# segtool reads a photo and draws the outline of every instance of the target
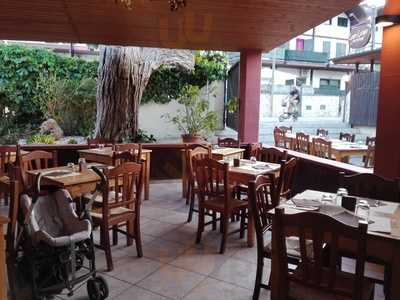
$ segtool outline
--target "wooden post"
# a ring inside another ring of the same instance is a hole
[[[395,26],[385,28],[383,36],[383,45],[381,55],[381,67],[380,88],[378,108],[375,163],[375,173],[388,178],[400,177],[400,138],[400,128],[399,124],[400,112],[400,101],[399,103],[400,87],[400,25],[393,25]],[[396,0],[388,0],[383,14],[394,15],[400,15],[400,1]]]

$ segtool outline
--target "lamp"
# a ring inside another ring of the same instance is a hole
[[[382,27],[387,27],[400,24],[400,15],[380,15],[376,17],[376,25]]]

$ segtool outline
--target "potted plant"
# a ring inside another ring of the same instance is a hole
[[[197,86],[188,85],[184,86],[181,94],[177,101],[184,106],[183,110],[179,109],[174,117],[168,114],[164,116],[171,122],[177,126],[182,133],[182,139],[184,143],[197,143],[201,142],[203,136],[216,130],[217,124],[217,114],[214,112],[209,110],[209,102],[201,97],[200,88]]]

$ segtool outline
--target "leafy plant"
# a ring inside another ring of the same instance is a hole
[[[96,92],[97,84],[95,79],[89,78],[83,78],[78,80],[62,79],[58,79],[54,76],[47,78],[42,77],[39,82],[43,84],[44,88],[41,94],[37,95],[35,99],[39,105],[43,114],[47,118],[54,118],[63,130],[66,135],[80,135],[87,136],[93,131],[96,114]]]
[[[234,97],[230,99],[229,99],[226,104],[226,108],[229,113],[234,113],[238,111],[239,109],[239,99],[238,97]]]
[[[72,138],[68,140],[68,144],[78,144],[77,140],[73,138]]]
[[[181,97],[178,99],[178,103],[184,105],[184,110],[177,110],[178,114],[174,116],[167,114],[162,116],[177,126],[179,130],[185,134],[194,135],[203,134],[207,134],[215,130],[217,126],[217,115],[214,111],[209,111],[209,102],[201,97],[199,86],[187,85],[183,89]]]
[[[220,52],[206,51],[198,51],[195,55],[195,67],[193,71],[188,71],[175,67],[165,66],[154,72],[151,77],[142,98],[142,103],[154,102],[157,103],[167,103],[174,99],[178,99],[182,95],[184,87],[189,84],[202,87],[211,82],[225,79],[227,74],[227,66],[228,62],[226,56]]]
[[[55,144],[56,140],[55,139],[52,135],[45,135],[38,134],[30,136],[27,140],[27,144]]]

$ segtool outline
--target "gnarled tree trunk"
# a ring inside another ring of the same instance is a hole
[[[117,140],[120,140],[131,133],[134,139],[138,128],[138,112],[142,96],[152,73],[161,66],[168,64],[181,66],[188,69],[194,69],[194,56],[192,52],[187,50],[174,50],[154,48],[107,46],[101,48],[100,61],[98,73],[97,108],[97,114],[95,136]]]

